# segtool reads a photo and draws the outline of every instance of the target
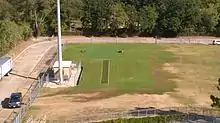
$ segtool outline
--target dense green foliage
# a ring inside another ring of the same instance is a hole
[[[169,123],[173,121],[181,121],[184,117],[184,115],[167,115],[162,116],[148,117],[140,118],[136,118],[124,119],[120,119],[105,121],[99,122],[102,123]]]
[[[85,34],[102,35],[146,35],[174,36],[181,35],[220,35],[220,0],[61,0],[62,30],[68,32],[75,32],[80,31]],[[24,22],[29,24],[32,29],[35,36],[46,34],[51,35],[56,34],[57,27],[56,16],[56,0],[0,0],[0,20],[8,20],[18,22]]]
[[[143,36],[167,36],[190,35],[220,35],[220,0],[61,0],[61,8],[62,28],[63,32],[78,33],[86,35],[93,35],[132,36],[136,35]],[[56,0],[0,0],[0,21],[5,21],[21,26],[25,23],[25,33],[30,33],[26,31],[32,31],[33,36],[48,35],[55,35],[57,31],[56,10]],[[13,31],[17,33],[17,27],[14,25],[15,27]],[[5,42],[3,38],[0,42]],[[7,48],[3,50],[7,52]],[[15,39],[20,41],[20,38]],[[16,33],[11,35],[17,35]]]
[[[18,24],[13,21],[3,20],[4,21],[0,21],[0,56],[7,52],[13,47],[16,45],[19,40],[25,39],[29,37],[30,35],[30,29],[28,24],[24,23],[20,23]]]

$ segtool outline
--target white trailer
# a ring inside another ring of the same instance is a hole
[[[10,71],[11,73],[12,67],[12,58],[11,57],[7,57],[3,56],[5,57],[0,57],[0,81],[6,74],[7,76]]]

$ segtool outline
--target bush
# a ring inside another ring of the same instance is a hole
[[[19,26],[21,26],[22,35],[24,40],[26,40],[30,37],[32,36],[31,33],[31,29],[29,25],[30,24],[24,23],[23,23]]]
[[[18,24],[12,21],[4,20],[5,21],[0,21],[0,55],[4,55],[6,53],[13,47],[18,43],[18,41],[25,39],[27,39],[30,35],[30,31],[31,31],[30,27],[26,24],[24,23]]]
[[[182,120],[184,116],[182,115],[167,115],[165,116],[159,116],[151,117],[137,118],[123,119],[119,119],[106,121],[98,122],[101,123],[168,123],[172,121],[180,121]]]

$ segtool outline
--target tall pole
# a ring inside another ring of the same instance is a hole
[[[62,50],[61,35],[61,23],[60,8],[60,0],[57,0],[57,13],[58,27],[58,55],[59,69],[60,81],[60,85],[63,81],[63,74],[62,59]]]

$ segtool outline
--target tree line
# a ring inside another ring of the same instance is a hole
[[[94,32],[103,35],[101,34],[119,35],[124,34],[128,35],[159,36],[167,36],[190,35],[219,35],[220,31],[220,1],[218,0],[84,0],[84,4],[82,8],[83,14],[81,19],[82,25],[84,31]]]
[[[62,29],[63,33],[90,35],[100,36],[104,35],[111,36],[166,36],[191,35],[207,35],[220,36],[220,0],[61,0],[61,9]],[[1,52],[5,46],[12,47],[14,43],[13,40],[20,40],[25,37],[30,36],[35,36],[50,35],[48,36],[56,35],[57,30],[56,7],[56,0],[0,0],[0,30]]]

